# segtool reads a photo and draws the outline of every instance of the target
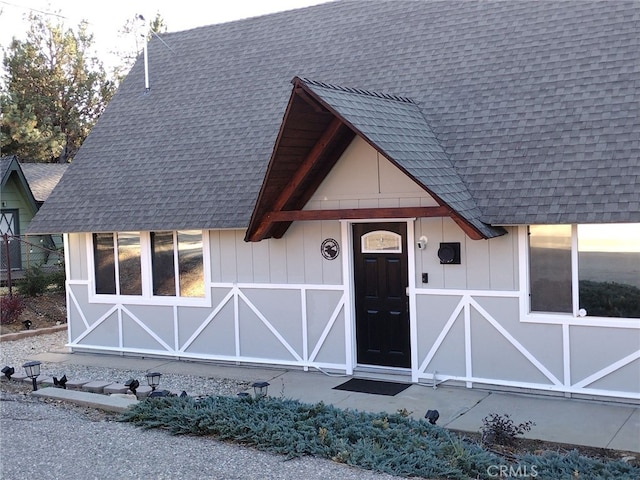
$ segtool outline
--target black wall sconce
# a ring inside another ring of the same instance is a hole
[[[440,264],[461,264],[460,246],[460,242],[441,242],[438,252],[438,257],[440,260]]]

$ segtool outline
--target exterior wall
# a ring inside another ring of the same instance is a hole
[[[208,231],[207,301],[195,304],[149,300],[133,303],[125,298],[97,298],[93,293],[91,234],[71,234],[66,237],[70,345],[72,349],[278,365],[337,370],[352,374],[358,367],[355,354],[351,222],[321,221],[293,223],[282,239],[245,244],[243,230]],[[559,315],[549,318],[530,318],[525,307],[528,289],[526,274],[526,228],[509,227],[507,235],[489,240],[472,241],[448,218],[395,219],[407,223],[412,364],[410,371],[392,372],[410,374],[413,381],[427,384],[451,381],[469,386],[488,385],[550,392],[640,399],[640,322],[628,319],[595,321]],[[356,139],[312,198],[307,208],[336,208],[432,205],[436,202],[364,142]],[[461,265],[441,265],[437,256],[439,242],[461,242]],[[342,250],[333,262],[322,257],[319,245],[325,238],[336,238]],[[423,235],[429,240],[425,249],[417,250],[414,243]],[[428,282],[422,283],[422,273],[428,274]]]
[[[19,222],[20,232],[24,231],[26,227],[36,213],[30,204],[30,203],[25,194],[21,184],[16,179],[15,171],[2,189],[1,195],[2,205],[3,209],[19,209]]]
[[[18,209],[18,214],[17,218],[19,231],[14,233],[20,234],[24,231],[36,212],[29,201],[28,197],[25,194],[22,183],[18,179],[17,175],[14,171],[9,178],[6,183],[2,188],[0,194],[2,204],[1,208],[4,210]],[[20,250],[21,265],[12,265],[12,269],[21,268],[29,265],[29,249],[21,245]]]

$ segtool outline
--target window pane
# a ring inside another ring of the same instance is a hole
[[[151,232],[151,239],[152,259],[153,281],[153,294],[160,296],[176,296],[175,283],[174,252],[173,237],[173,232]]]
[[[202,235],[200,231],[178,231],[179,280],[180,296],[189,297],[204,297],[203,250]]]
[[[115,274],[114,241],[112,233],[97,233],[93,235],[94,257],[96,294],[116,294]]]
[[[569,313],[573,311],[572,304],[571,237],[571,225],[531,225],[529,231],[530,288],[531,310],[539,312],[558,312]]]
[[[579,307],[586,310],[588,316],[640,318],[640,224],[602,224],[600,225],[578,225],[578,241],[579,263],[578,273],[579,283]]]
[[[384,231],[374,231],[365,234],[361,238],[361,249],[362,253],[401,253],[402,249],[402,236],[394,232]]]
[[[118,259],[120,290],[120,294],[125,295],[142,295],[141,268],[141,256],[140,237],[139,233],[121,232],[117,234],[118,242]]]

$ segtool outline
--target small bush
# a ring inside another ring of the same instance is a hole
[[[0,297],[0,324],[4,325],[13,323],[17,321],[25,306],[23,299],[16,295],[7,296],[9,295]]]
[[[25,277],[20,281],[16,285],[19,291],[23,295],[32,297],[45,293],[50,283],[49,274],[43,272],[41,268],[37,266],[31,266],[25,272]]]
[[[515,443],[516,436],[529,432],[535,423],[528,421],[517,425],[513,422],[508,414],[500,415],[495,413],[488,416],[483,419],[483,425],[480,430],[482,435],[482,442],[490,445],[495,444],[508,446]]]

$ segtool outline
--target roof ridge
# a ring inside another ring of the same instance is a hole
[[[334,84],[331,84],[310,79],[309,78],[299,77],[301,81],[307,84],[333,90],[364,95],[412,104],[416,104],[411,98],[390,94],[353,87],[346,87]]]

